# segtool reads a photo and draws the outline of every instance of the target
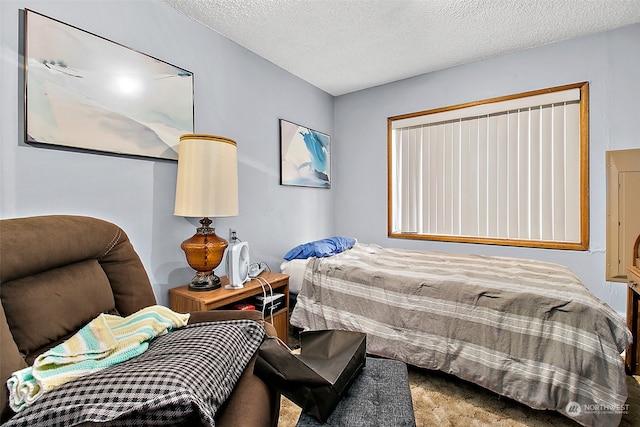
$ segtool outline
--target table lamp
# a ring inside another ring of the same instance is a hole
[[[216,235],[210,217],[225,217],[238,215],[237,148],[236,142],[224,137],[200,134],[185,134],[180,137],[175,205],[174,215],[188,217],[202,218],[195,234],[181,244],[188,263],[197,272],[189,284],[189,290],[204,291],[216,289],[221,286],[220,279],[212,272],[220,263],[228,244],[226,240]]]

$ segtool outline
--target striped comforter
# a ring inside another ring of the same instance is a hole
[[[341,329],[367,332],[367,351],[372,354],[401,360],[411,365],[447,372],[538,409],[555,409],[585,426],[617,426],[625,409],[627,395],[624,367],[620,354],[631,342],[631,334],[618,314],[590,293],[570,270],[560,265],[528,260],[382,248],[378,246],[358,243],[351,249],[333,257],[310,259],[291,319],[292,325],[306,329]]]

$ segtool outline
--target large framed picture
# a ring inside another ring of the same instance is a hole
[[[180,135],[194,132],[193,73],[85,31],[29,10],[25,10],[24,68],[25,72],[25,142],[34,145],[45,144],[67,148],[163,159],[176,160]]]
[[[327,188],[331,187],[330,174],[330,136],[326,134],[280,119],[281,153],[281,185]]]

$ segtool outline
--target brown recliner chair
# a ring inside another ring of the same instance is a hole
[[[156,303],[150,282],[142,264],[124,231],[114,224],[94,218],[74,216],[43,216],[0,220],[0,372],[2,383],[0,387],[0,423],[14,415],[9,407],[6,382],[13,372],[28,366],[38,355],[68,338],[102,312],[126,316]],[[231,395],[216,415],[216,426],[277,426],[280,395],[253,374],[254,356],[237,383]],[[191,313],[189,323],[245,318],[261,321],[260,312],[238,311],[212,311]],[[275,335],[275,329],[266,323],[267,334]]]

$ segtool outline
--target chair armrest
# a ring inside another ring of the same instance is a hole
[[[262,325],[265,329],[267,336],[277,336],[277,333],[273,325],[264,321],[263,317],[261,312],[254,310],[212,310],[210,311],[198,311],[190,313],[189,324],[230,320],[240,320],[245,319],[250,320],[254,320]]]

